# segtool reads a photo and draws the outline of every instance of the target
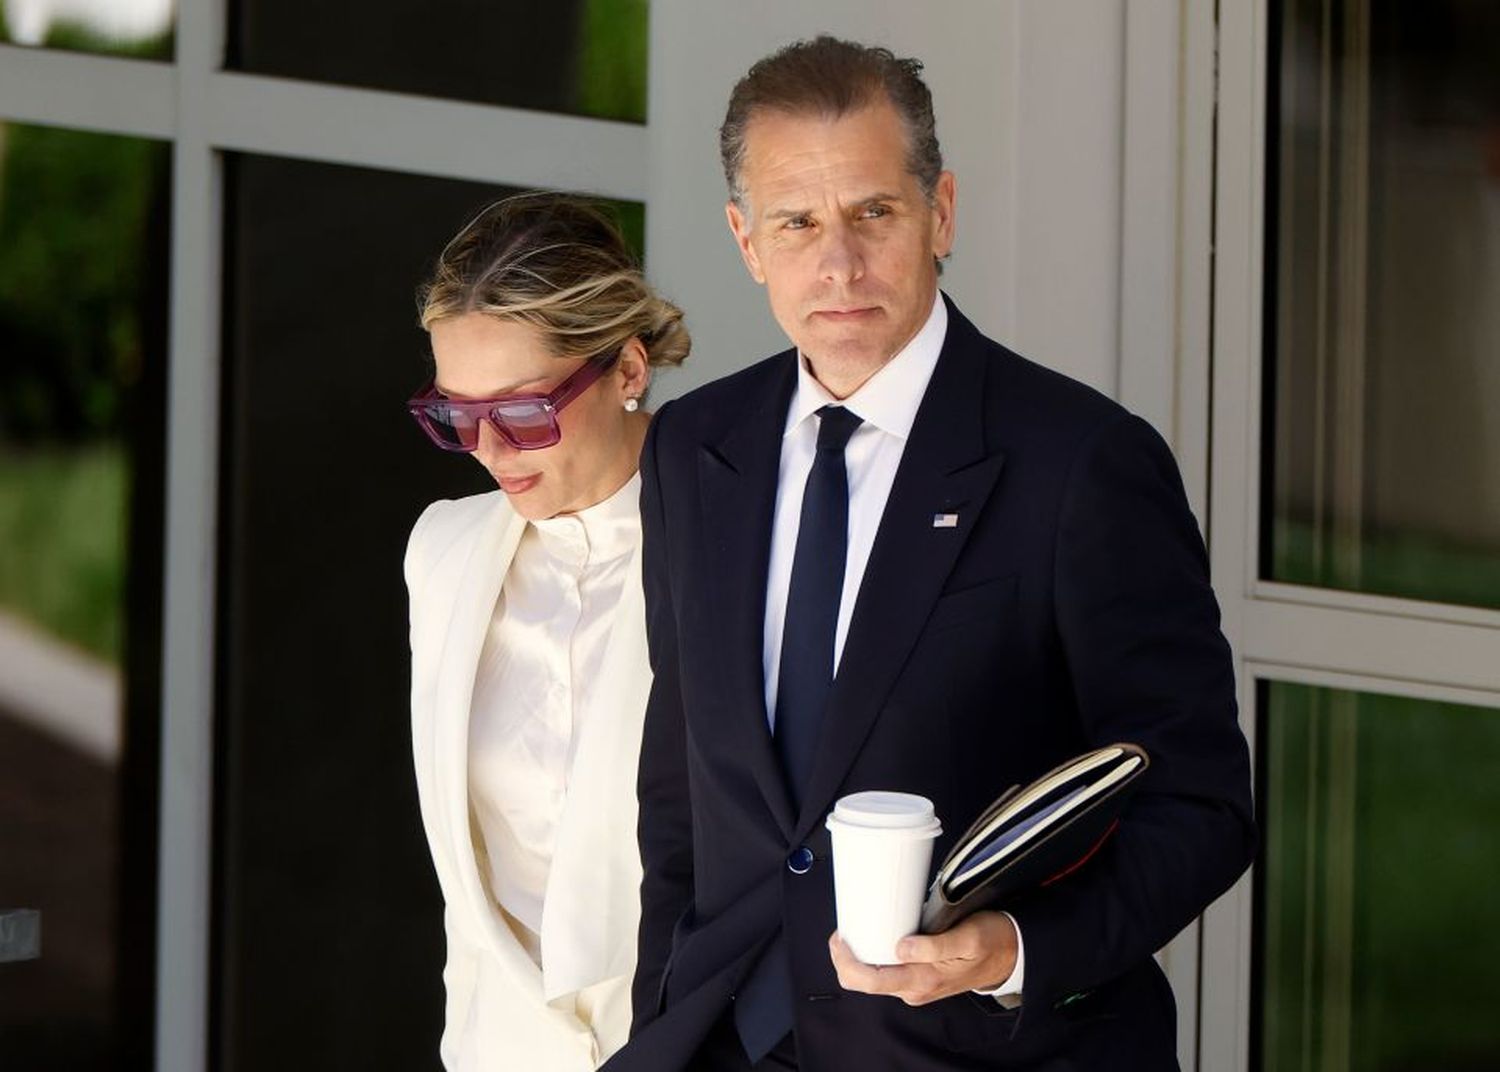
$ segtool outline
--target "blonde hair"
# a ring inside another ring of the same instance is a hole
[[[515,195],[487,206],[448,243],[418,294],[421,326],[428,330],[435,321],[475,311],[537,327],[559,357],[590,357],[616,351],[634,336],[644,344],[651,366],[677,366],[687,357],[691,343],[681,310],[655,293],[613,221],[590,202],[556,193]]]

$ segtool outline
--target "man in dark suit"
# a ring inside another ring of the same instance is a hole
[[[633,1038],[611,1069],[1159,1069],[1176,1067],[1172,993],[1151,955],[1237,878],[1253,854],[1248,755],[1237,721],[1232,664],[1208,578],[1206,556],[1168,447],[1148,425],[1089,388],[1029,362],[983,336],[937,288],[939,263],[953,245],[955,181],[942,167],[920,63],[822,37],[761,60],[735,89],[720,137],[732,196],[726,212],[741,253],[795,347],[662,407],[643,452],[644,579],[654,680],[640,762],[640,841],[645,871]],[[1079,753],[1117,740],[1144,746],[1152,763],[1116,832],[1087,864],[1057,883],[935,936],[906,938],[899,966],[861,965],[837,938],[826,814],[840,795],[873,788],[926,795],[946,827],[933,859],[998,793]]]

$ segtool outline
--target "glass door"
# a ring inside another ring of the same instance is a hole
[[[167,243],[171,178],[168,146],[157,140],[0,121],[0,826],[0,1067],[50,1070],[128,1067],[149,1055],[154,964],[161,508],[167,276],[160,255]]]
[[[1500,63],[1500,7],[1455,0],[1410,5],[1376,0],[1265,0],[1221,8],[1211,535],[1216,576],[1241,665],[1242,695],[1255,748],[1262,849],[1254,875],[1211,913],[1205,930],[1201,1067],[1312,1070],[1496,1067],[1500,1032],[1486,1006],[1500,979],[1487,939],[1500,920],[1488,887],[1500,864],[1493,832],[1500,819],[1500,546]]]
[[[423,503],[474,488],[476,467],[436,456],[400,409],[425,368],[411,295],[443,241],[484,202],[509,189],[555,187],[610,199],[638,246],[645,226],[648,0],[336,4],[309,22],[305,6],[287,2],[0,0],[0,1069],[237,1068],[274,1064],[298,1032],[308,1032],[305,1059],[321,1066],[435,1066],[441,999],[441,908],[413,802],[400,561],[406,533]]]

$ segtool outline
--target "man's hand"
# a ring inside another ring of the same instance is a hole
[[[870,966],[858,960],[836,931],[829,939],[830,953],[841,985],[846,989],[873,994],[893,995],[913,1007],[972,990],[994,989],[1009,978],[1015,966],[1017,951],[1016,931],[1008,916],[996,911],[976,912],[945,933],[930,936],[914,935],[902,939],[895,950],[903,963],[889,966]]]

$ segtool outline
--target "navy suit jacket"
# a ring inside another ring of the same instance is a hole
[[[948,333],[900,463],[863,578],[802,807],[794,811],[775,756],[763,698],[762,627],[781,438],[796,379],[795,351],[785,352],[662,407],[643,449],[644,582],[654,684],[647,711],[638,786],[644,879],[632,1041],[608,1066],[612,1071],[683,1069],[777,929],[788,935],[800,1065],[808,1072],[854,1069],[1175,1068],[1175,1012],[1169,987],[1151,956],[1245,870],[1255,846],[1247,746],[1237,723],[1233,667],[1208,577],[1206,555],[1169,448],[1148,424],[1088,387],[1029,362],[983,336],[950,303]],[[836,922],[825,816],[840,795],[867,789],[900,790],[932,798],[946,831],[935,845],[934,868],[958,833],[1001,791],[1087,749],[1121,740],[1143,745],[1153,761],[1115,834],[1083,869],[1010,906],[1026,942],[1023,1006],[1013,1013],[970,993],[921,1006],[841,990],[826,947]],[[805,845],[817,858],[807,874],[791,873],[786,858]],[[933,527],[935,514],[957,514],[957,527]]]

